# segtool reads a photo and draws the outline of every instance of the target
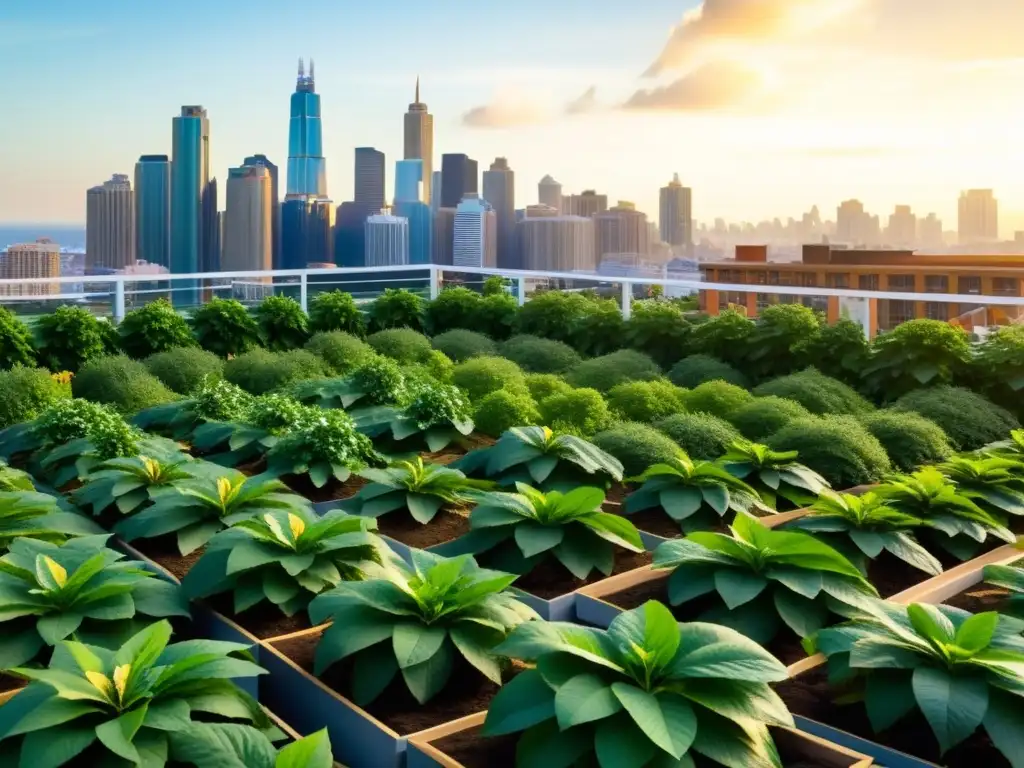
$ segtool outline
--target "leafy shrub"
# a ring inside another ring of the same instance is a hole
[[[0,429],[35,419],[50,406],[59,400],[68,398],[70,394],[67,387],[55,380],[47,370],[40,368],[32,368],[16,365],[13,369],[0,371]]]
[[[59,400],[50,405],[40,414],[34,430],[43,449],[64,445],[74,440],[86,437],[96,431],[103,422],[113,419],[121,419],[110,407],[78,398]]]
[[[497,354],[498,347],[492,339],[478,332],[460,328],[456,328],[440,334],[434,337],[431,342],[434,348],[441,351],[449,358],[457,363],[479,356],[493,356]]]
[[[526,371],[533,373],[564,373],[582,362],[579,354],[571,347],[563,342],[526,335],[518,335],[500,344],[500,355],[517,363]]]
[[[975,349],[976,353],[965,379],[969,380],[971,389],[980,392],[998,404],[1019,414],[1023,412],[1020,394],[1024,386],[1024,326],[1016,324],[1000,327],[988,335]]]
[[[398,327],[376,332],[366,338],[366,342],[378,353],[404,364],[422,364],[428,361],[433,350],[429,339],[418,332],[405,327]]]
[[[77,372],[86,361],[106,354],[106,345],[101,325],[106,322],[98,320],[86,307],[62,306],[39,318],[36,327],[37,337],[39,341],[38,356],[40,363],[51,370]]]
[[[484,295],[474,319],[476,324],[475,328],[497,340],[507,339],[512,333],[515,327],[519,311],[518,300],[504,291],[500,293]]]
[[[143,409],[173,401],[177,396],[157,378],[150,373],[145,364],[122,355],[98,358],[87,362],[71,382],[73,395],[99,403],[109,404],[125,415],[131,415]]]
[[[288,386],[297,382],[326,376],[329,372],[327,365],[323,360],[307,350],[294,350],[274,353],[260,348],[243,354],[228,361],[224,369],[224,379],[255,395],[264,394]]]
[[[726,419],[739,409],[753,401],[753,396],[745,389],[723,381],[710,381],[700,385],[686,394],[684,398],[686,409],[692,412],[702,412]]]
[[[166,299],[161,298],[127,313],[119,325],[120,347],[128,356],[137,359],[142,359],[157,353],[180,347],[195,346],[196,342],[186,319],[178,313]]]
[[[476,324],[476,317],[482,297],[479,293],[461,286],[446,286],[437,297],[427,305],[426,314],[430,330],[437,336],[456,329],[479,330]]]
[[[618,419],[643,423],[651,423],[662,418],[685,410],[684,399],[688,393],[663,380],[626,382],[617,385],[611,389],[607,396],[607,402],[614,416]]]
[[[263,300],[255,310],[256,317],[262,339],[266,346],[273,351],[285,351],[302,347],[309,339],[309,319],[298,302],[286,295],[273,295]]]
[[[771,305],[762,310],[748,339],[748,349],[744,370],[748,371],[758,380],[786,375],[801,368],[795,351],[798,345],[813,337],[818,333],[821,323],[818,315],[808,307],[795,303]]]
[[[5,307],[0,307],[0,368],[8,369],[18,365],[30,367],[36,365],[36,356],[31,332],[25,324]]]
[[[240,354],[259,347],[261,339],[258,325],[245,306],[235,299],[224,299],[215,297],[194,311],[191,318],[191,324],[195,337],[202,348],[224,357]]]
[[[625,321],[622,316],[620,306],[617,301],[606,299],[589,299],[582,307],[583,311],[574,321],[571,331],[571,344],[580,353],[587,356],[596,356],[607,355],[622,348],[625,331]]]
[[[772,449],[782,451],[797,451],[800,461],[822,476],[835,489],[846,489],[879,481],[891,466],[888,456],[879,441],[851,416],[825,416],[799,419],[793,421],[768,438],[767,443]]]
[[[573,342],[572,333],[575,321],[588,310],[589,299],[575,292],[546,291],[540,293],[536,293],[520,308],[517,320],[517,329],[518,333],[546,338],[569,343]]]
[[[780,452],[773,451],[764,445],[741,439],[734,442],[720,461],[722,467],[735,477],[745,480],[771,509],[781,511],[786,507],[793,508],[806,506],[814,502],[820,493],[828,488],[827,482],[819,475],[798,461],[798,455],[796,451]]]
[[[979,449],[989,443],[1005,438],[1011,430],[1020,426],[1012,414],[990,402],[980,395],[965,389],[946,386],[915,390],[903,396],[892,406],[893,410],[915,412],[934,422],[943,430],[955,449],[963,451]]]
[[[408,365],[407,369],[409,378],[424,380],[430,383],[442,383],[449,384],[453,381],[455,365],[449,357],[439,350],[431,349],[424,363]]]
[[[97,524],[83,514],[65,511],[59,505],[56,496],[20,489],[15,490],[0,492],[0,554],[6,553],[12,542],[22,538],[59,543],[76,536],[98,535],[103,532]]]
[[[663,433],[647,425],[629,422],[621,422],[594,436],[593,443],[620,461],[627,476],[638,476],[655,464],[671,462],[680,452],[679,446]]]
[[[534,400],[538,403],[555,394],[562,394],[572,391],[572,387],[565,382],[561,377],[553,374],[547,374],[529,373],[525,378],[527,387]]]
[[[330,369],[337,374],[343,374],[348,373],[373,359],[376,354],[370,346],[355,336],[342,331],[328,331],[316,333],[306,346],[307,350],[323,359]]]
[[[707,413],[679,413],[657,421],[654,425],[658,431],[665,434],[693,459],[714,460],[725,454],[732,443],[740,438],[740,434],[729,422]]]
[[[145,359],[144,363],[151,374],[157,378],[172,391],[188,396],[205,381],[211,381],[223,378],[224,360],[213,353],[199,348],[183,347],[157,353]]]
[[[410,394],[406,378],[398,364],[390,359],[378,357],[359,367],[351,376],[353,383],[370,404],[383,405],[393,405],[405,402]]]
[[[745,437],[750,440],[761,442],[794,420],[807,417],[812,415],[804,406],[794,400],[772,395],[756,398],[729,414],[729,422]]]
[[[162,461],[143,456],[113,458],[101,464],[83,480],[83,485],[73,491],[71,495],[74,502],[80,509],[90,508],[95,517],[107,511],[123,515],[129,515],[141,509],[159,494],[165,491],[176,482],[190,478],[194,469],[201,465],[183,458],[167,461]]]
[[[634,350],[620,350],[610,354],[584,361],[570,370],[566,377],[567,382],[574,387],[591,388],[603,393],[609,391],[618,384],[629,381],[646,381],[658,378],[661,374],[661,369],[650,357]]]
[[[353,511],[364,517],[376,519],[397,512],[395,517],[407,515],[417,523],[423,525],[430,523],[445,506],[461,506],[475,501],[473,493],[479,490],[489,490],[495,485],[491,482],[469,479],[459,470],[436,464],[424,464],[422,458],[417,456],[413,460],[399,461],[384,469],[371,468],[360,471],[359,476],[369,481],[350,501]]]
[[[314,297],[310,306],[309,321],[310,330],[314,332],[342,331],[358,336],[365,335],[365,321],[362,313],[359,309],[351,295],[339,290],[320,292]]]
[[[253,397],[236,385],[219,378],[217,379],[205,379],[197,390],[193,392],[194,412],[198,418],[213,421],[229,422],[234,421],[243,422],[253,403]]]
[[[521,393],[527,392],[525,378],[521,369],[514,362],[498,357],[477,357],[455,366],[454,383],[467,392],[471,400],[476,402],[492,392],[503,389]]]
[[[823,324],[817,333],[797,344],[793,351],[802,366],[813,366],[826,375],[854,386],[858,385],[870,353],[870,345],[861,326],[857,323],[846,318],[842,318],[832,325]]]
[[[915,319],[898,325],[891,331],[881,334],[874,340],[871,356],[863,373],[865,384],[879,399],[894,400],[908,392],[922,387],[943,384],[949,385],[966,367],[971,355],[971,349],[966,331],[941,320]]]
[[[711,318],[704,322],[694,325],[689,336],[688,346],[690,354],[703,354],[742,368],[746,359],[749,340],[754,330],[754,322],[736,311],[729,310]]]
[[[586,388],[578,388],[562,393],[556,393],[542,400],[539,405],[542,423],[557,431],[568,431],[579,436],[588,437],[607,427],[611,419],[611,413],[606,401],[598,390]]]
[[[871,411],[874,406],[849,386],[840,381],[824,375],[812,367],[800,372],[768,381],[756,387],[752,392],[758,397],[773,395],[798,402],[813,414],[822,415],[836,414],[845,415],[856,415]]]
[[[653,300],[635,302],[632,307],[631,317],[626,324],[625,346],[647,354],[664,368],[668,368],[680,360],[686,353],[686,344],[690,331],[690,325],[685,319],[681,310],[669,302]]]
[[[421,297],[405,289],[395,289],[387,288],[381,296],[374,301],[369,310],[371,329],[375,331],[398,328],[407,328],[416,331],[422,331],[424,327],[424,302]]]
[[[478,401],[474,415],[474,421],[478,429],[485,434],[496,438],[512,427],[536,425],[540,419],[537,405],[529,394],[501,389],[490,393]]]
[[[907,411],[880,410],[860,416],[859,420],[870,433],[882,444],[896,469],[900,471],[910,471],[924,465],[942,461],[952,455],[953,450],[946,435],[938,425],[917,413]]]
[[[691,389],[710,381],[720,380],[737,386],[746,388],[748,383],[745,375],[730,365],[710,356],[700,354],[686,357],[678,361],[671,369],[668,376],[673,383],[680,387]]]

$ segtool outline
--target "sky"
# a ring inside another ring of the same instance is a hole
[[[896,204],[910,204],[921,215],[936,211],[952,229],[960,189],[993,187],[1001,202],[1001,228],[1008,237],[1024,223],[1024,0],[644,0],[636,3],[533,0],[482,4],[476,0],[302,3],[273,0],[48,0],[3,0],[0,11],[0,223],[83,222],[86,188],[132,169],[139,155],[170,153],[171,121],[183,104],[203,104],[211,121],[212,173],[221,179],[248,154],[265,153],[282,167],[286,164],[288,109],[299,57],[315,58],[317,91],[321,94],[329,193],[337,203],[352,198],[353,147],[374,145],[389,157],[388,189],[402,149],[402,121],[418,75],[435,123],[435,165],[444,152],[466,152],[485,170],[496,156],[505,156],[516,173],[518,206],[535,203],[537,182],[547,173],[562,183],[565,194],[593,187],[613,200],[630,200],[656,220],[658,191],[676,173],[693,190],[696,219],[751,220],[796,216],[817,203],[828,218],[843,199],[857,198],[885,217]]]

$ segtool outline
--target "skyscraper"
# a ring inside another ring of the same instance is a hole
[[[433,220],[430,206],[423,201],[421,192],[424,169],[423,161],[418,159],[408,159],[396,161],[395,182],[395,202],[393,208],[393,215],[406,219],[408,223],[408,238],[409,264],[426,264],[431,262]]]
[[[430,175],[430,183],[433,194],[428,202],[431,210],[431,214],[435,215],[441,206],[443,179],[441,170],[435,170]]]
[[[559,211],[562,211],[562,185],[555,180],[550,175],[546,175],[539,183],[538,188],[538,202],[543,205],[547,205]]]
[[[497,267],[497,222],[495,213],[489,203],[474,193],[468,193],[459,204],[455,212],[453,237],[452,262],[453,266],[488,267]]]
[[[46,238],[41,238],[32,243],[10,245],[0,261],[0,279],[18,279],[59,277],[61,265],[60,254],[60,245]],[[61,293],[61,283],[45,283],[17,284],[0,286],[0,295],[53,295]]]
[[[432,263],[442,265],[453,265],[453,254],[456,208],[440,207],[434,216],[433,225],[432,248]]]
[[[505,157],[497,157],[488,170],[483,173],[483,197],[493,208],[497,221],[497,266],[503,268],[518,268],[520,264],[516,247],[515,192],[515,176]]]
[[[595,227],[593,218],[561,215],[526,217],[516,225],[523,269],[568,272],[574,271],[589,272],[596,271]]]
[[[959,200],[958,213],[958,239],[960,244],[974,244],[998,241],[998,202],[991,189],[972,189],[962,193]]]
[[[303,60],[299,59],[298,74],[295,91],[292,95],[290,105],[289,150],[287,176],[287,196],[303,196],[327,197],[326,164],[322,149],[321,98],[315,91],[314,63],[311,59],[308,77],[305,73]]]
[[[424,165],[422,160],[416,159],[398,160],[395,165],[394,202],[424,202],[422,192],[424,177]]]
[[[387,266],[409,264],[409,234],[408,219],[382,213],[367,217],[365,224],[365,266]]]
[[[608,204],[607,195],[599,195],[593,190],[585,190],[579,195],[574,195],[568,196],[569,207],[566,213],[576,216],[584,216],[589,217],[608,210]]]
[[[476,161],[471,159],[466,154],[443,154],[442,159],[442,194],[441,207],[450,208],[456,208],[467,194],[476,194],[478,190],[478,166]]]
[[[636,210],[632,202],[620,201],[617,206],[594,216],[596,264],[599,268],[603,259],[611,257],[619,260],[622,256],[644,258],[649,254],[649,230],[646,214]]]
[[[890,246],[913,247],[917,242],[917,218],[913,213],[910,205],[897,205],[890,216],[886,230],[886,245]]]
[[[142,155],[136,165],[134,189],[135,199],[135,259],[166,267],[170,265],[171,165],[167,155]]]
[[[246,165],[229,169],[226,194],[227,200],[224,218],[223,259],[222,268],[226,271],[250,271],[271,269],[273,261],[273,230],[272,179],[269,169],[261,165]]]
[[[218,183],[216,178],[212,178],[207,185],[202,196],[202,213],[203,243],[200,264],[200,272],[215,272],[220,270],[221,242],[221,230],[219,222],[219,200]]]
[[[385,154],[372,147],[360,147],[355,149],[355,160],[354,173],[355,179],[354,202],[366,206],[372,213],[376,213],[385,207],[386,198],[385,181]]]
[[[404,159],[419,159],[423,161],[423,192],[422,201],[430,204],[433,193],[440,194],[440,189],[434,190],[432,186],[433,176],[433,116],[429,113],[427,105],[420,101],[420,83],[417,77],[414,103],[410,104],[407,112],[404,117]]]
[[[880,225],[877,217],[873,216],[866,211],[862,202],[854,198],[843,202],[837,209],[836,230],[836,240],[840,243],[845,243],[855,245],[876,245],[880,239]]]
[[[271,180],[271,197],[272,209],[273,269],[281,269],[281,218],[278,167],[264,155],[258,154],[244,158],[242,166],[249,166],[258,165],[268,169]]]
[[[335,254],[334,235],[335,211],[331,200],[309,196],[287,199],[282,206],[282,269],[302,269],[311,263],[329,263],[334,261]]]
[[[197,273],[200,269],[204,247],[204,199],[209,199],[209,122],[206,111],[200,106],[182,106],[180,116],[173,118],[171,185],[171,248],[170,271],[177,274]],[[195,305],[199,299],[194,281],[178,281],[173,284],[174,303],[184,306]]]
[[[117,270],[132,265],[136,259],[134,194],[128,176],[123,174],[115,174],[111,179],[98,186],[89,189],[87,193],[87,224],[86,271],[90,272],[98,269]]]
[[[660,239],[671,246],[688,250],[693,246],[692,192],[690,188],[682,186],[678,174],[674,174],[672,181],[660,190],[660,209],[659,213]]]

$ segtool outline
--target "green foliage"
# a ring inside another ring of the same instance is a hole
[[[768,529],[754,518],[741,514],[735,518],[730,535],[711,532],[694,532],[685,538],[666,541],[655,550],[653,568],[673,571],[668,581],[668,596],[671,604],[678,607],[697,599],[714,603],[701,613],[698,619],[732,628],[761,644],[770,643],[782,630],[799,638],[809,637],[832,621],[834,614],[847,615],[852,611],[869,607],[877,601],[877,593],[853,563],[833,548],[806,533]]]
[[[767,443],[773,450],[797,452],[802,462],[823,477],[834,489],[846,489],[879,481],[890,468],[890,461],[882,445],[855,418],[840,416],[797,418],[768,438]]]
[[[344,483],[354,470],[363,468],[367,463],[376,461],[376,453],[369,439],[357,431],[351,418],[341,410],[324,410],[310,407],[286,435],[279,440],[267,454],[268,472],[274,475],[307,475],[316,488],[324,487],[331,479]]]
[[[124,415],[131,415],[143,409],[173,401],[177,396],[157,378],[151,374],[145,364],[123,355],[94,358],[86,363],[72,380],[72,391],[75,397],[80,397],[99,403],[111,405]]]
[[[549,373],[562,374],[579,364],[581,359],[578,353],[571,347],[563,342],[527,335],[517,335],[501,344],[500,354],[518,364],[525,371],[533,373]]]
[[[33,432],[41,448],[60,447],[74,440],[85,438],[94,433],[107,421],[121,419],[118,413],[108,406],[77,398],[58,400],[44,410],[39,416],[33,428]]]
[[[485,295],[479,305],[478,310],[474,318],[476,329],[497,340],[507,339],[515,328],[519,310],[518,302],[514,297],[505,292]]]
[[[888,454],[895,469],[902,472],[911,471],[920,466],[944,460],[952,454],[953,450],[946,435],[938,425],[917,413],[885,409],[861,415],[858,420],[882,445]]]
[[[0,492],[0,553],[6,552],[13,542],[19,539],[28,539],[59,543],[77,536],[88,536],[102,533],[101,528],[84,516],[73,512],[63,511],[59,505],[56,497],[46,494],[20,490]]]
[[[407,406],[400,410],[388,407],[372,409],[360,417],[359,428],[366,435],[375,438],[389,431],[401,450],[415,447],[409,443],[417,439],[428,451],[439,451],[460,438],[471,434],[475,427],[470,403],[461,390],[451,385],[432,383],[418,383],[412,387],[412,393]]]
[[[801,366],[813,366],[826,375],[854,386],[858,385],[870,353],[870,345],[861,326],[852,320],[842,318],[832,325],[823,324],[815,335],[807,338],[797,344],[794,351]]]
[[[532,335],[572,344],[573,340],[572,333],[576,320],[584,315],[588,309],[589,300],[576,292],[546,291],[535,294],[520,308],[517,320],[517,333]]]
[[[574,387],[591,388],[603,393],[608,391],[618,384],[629,381],[646,381],[658,378],[662,375],[661,369],[649,356],[633,350],[625,349],[599,357],[584,361],[570,370],[566,377],[567,382]]]
[[[285,351],[302,347],[309,339],[309,319],[299,303],[289,296],[280,294],[267,297],[256,307],[255,313],[261,337],[265,345],[273,351]]]
[[[438,336],[454,329],[482,330],[475,324],[482,299],[480,294],[464,287],[457,286],[446,286],[433,301],[426,306],[426,316],[432,333]]]
[[[891,407],[895,410],[915,412],[936,423],[945,433],[955,449],[963,451],[979,449],[992,442],[1004,438],[1008,432],[1019,427],[1017,420],[1006,410],[995,405],[980,395],[965,389],[946,386],[915,390],[903,396]]]
[[[387,329],[406,328],[421,332],[424,328],[424,302],[421,297],[405,289],[395,289],[387,288],[384,293],[373,302],[369,310],[371,330],[378,331]]]
[[[504,590],[514,581],[515,576],[478,568],[470,557],[446,559],[421,550],[412,550],[412,568],[395,558],[378,577],[356,582],[346,582],[312,600],[308,612],[314,624],[331,621],[317,647],[314,672],[319,674],[341,660],[349,659],[352,676],[351,692],[345,691],[356,704],[365,706],[376,699],[399,673],[412,696],[422,705],[434,698],[447,684],[457,661],[464,661],[494,683],[502,683],[504,662],[493,650],[517,624],[537,618],[536,613]]]
[[[619,303],[609,299],[588,299],[582,306],[582,313],[575,318],[570,333],[572,346],[580,353],[586,356],[603,356],[614,352],[622,347],[626,328]]]
[[[439,350],[433,349],[429,352],[426,362],[408,366],[409,378],[423,382],[449,384],[453,383],[455,365],[449,357]]]
[[[430,340],[425,336],[418,332],[406,327],[396,327],[374,333],[367,337],[366,342],[377,353],[403,364],[422,364],[428,362],[433,349]]]
[[[589,388],[579,388],[560,393],[553,394],[539,401],[539,408],[543,424],[550,426],[557,431],[570,431],[580,436],[589,437],[606,428],[611,420],[611,412],[603,396],[597,390]]]
[[[0,428],[4,428],[17,424],[33,420],[52,404],[69,397],[68,388],[55,380],[47,370],[40,368],[30,368],[17,365],[13,369],[0,371]]]
[[[688,393],[665,380],[623,382],[612,388],[607,395],[607,402],[614,416],[620,420],[650,423],[685,410],[684,400]]]
[[[680,387],[691,389],[710,381],[721,380],[740,387],[746,387],[748,382],[745,375],[730,365],[710,356],[699,354],[686,357],[678,361],[671,369],[668,376],[673,383]]]
[[[317,293],[310,304],[309,321],[310,330],[314,333],[336,331],[342,331],[357,336],[364,335],[366,328],[364,317],[351,295],[339,290]]]
[[[734,441],[740,438],[740,434],[727,421],[706,413],[678,413],[654,423],[655,429],[671,438],[690,458],[702,460],[713,460],[723,455]]]
[[[487,490],[494,486],[493,482],[469,479],[459,470],[439,465],[424,464],[421,457],[408,461],[400,461],[385,469],[368,468],[357,473],[369,482],[352,499],[350,503],[354,511],[361,516],[375,519],[387,514],[398,512],[408,513],[418,524],[429,524],[443,507],[461,506],[472,500],[472,491]]]
[[[150,302],[144,306],[127,313],[119,325],[120,347],[129,357],[140,359],[178,347],[195,346],[196,342],[186,319],[178,313],[166,299],[161,298]]]
[[[61,545],[29,538],[16,539],[0,561],[0,655],[4,668],[20,666],[49,657],[49,649],[72,636],[77,640],[115,648],[128,639],[138,627],[135,622],[175,616],[190,617],[188,605],[179,585],[159,579],[139,563],[124,560],[124,555],[106,547],[107,534],[71,539]]]
[[[64,371],[77,372],[86,361],[103,356],[107,351],[103,332],[100,326],[107,323],[98,319],[87,308],[74,306],[60,306],[53,311],[40,317],[36,325],[39,362],[54,372]]]
[[[498,347],[492,339],[482,333],[460,328],[456,328],[435,336],[431,342],[434,348],[441,351],[449,358],[457,363],[463,362],[471,358],[481,356],[493,356],[497,354]]]
[[[683,399],[686,409],[692,412],[706,413],[726,420],[739,409],[753,401],[753,396],[746,390],[736,385],[721,381],[710,381],[699,385],[685,394]]]
[[[253,399],[249,394],[236,385],[220,379],[205,379],[200,387],[194,394],[194,409],[196,416],[202,419],[213,421],[242,421],[252,405]]]
[[[527,393],[527,389],[523,372],[514,362],[498,357],[476,357],[456,366],[454,373],[454,383],[465,391],[472,402],[478,402],[492,392],[505,389],[512,392]]]
[[[760,380],[789,374],[799,367],[798,358],[795,352],[799,345],[816,336],[821,325],[821,320],[815,312],[802,304],[773,304],[762,310],[747,341],[748,347],[744,369]]]
[[[1024,430],[1016,429],[1010,432],[1010,436],[1007,440],[996,441],[986,446],[978,452],[984,456],[991,456],[1011,459],[1016,461],[1020,461],[1024,460]]]
[[[1024,464],[1017,460],[997,457],[954,456],[935,467],[949,480],[956,484],[958,492],[974,501],[985,510],[997,515],[1024,516]]]
[[[916,319],[898,325],[893,330],[879,335],[873,342],[871,356],[862,374],[865,384],[879,399],[894,400],[906,393],[922,387],[952,383],[965,368],[971,356],[971,348],[966,331],[945,321]]]
[[[573,391],[571,386],[566,383],[561,377],[554,374],[545,374],[529,373],[525,378],[527,387],[531,395],[538,404],[549,397],[558,394],[564,394]]]
[[[23,322],[5,307],[0,307],[0,368],[8,369],[18,365],[29,367],[37,365],[36,355],[31,331]]]
[[[541,420],[537,405],[528,393],[501,389],[490,393],[478,401],[474,414],[474,421],[477,427],[482,433],[497,438],[512,427],[536,425]]]
[[[128,515],[137,511],[175,483],[192,477],[201,465],[197,462],[190,462],[184,457],[176,460],[164,461],[143,456],[115,458],[104,462],[86,476],[82,486],[72,492],[72,499],[82,510],[92,507],[92,514],[97,516],[113,506],[119,515]]]
[[[355,336],[342,331],[317,332],[306,346],[307,350],[323,359],[330,369],[335,373],[341,375],[349,373],[374,358],[376,354],[370,346]]]
[[[981,392],[994,401],[1011,410],[1019,410],[1020,391],[1024,388],[1024,326],[1015,324],[1000,327],[988,335],[981,344],[976,346],[974,359],[970,365],[968,377],[972,382],[972,388]]]
[[[507,294],[506,286],[510,285],[511,281],[501,276],[494,275],[486,278],[483,285],[482,292],[484,296],[503,295]]]
[[[794,420],[808,417],[812,414],[798,402],[772,395],[757,398],[732,412],[729,417],[729,421],[746,438],[757,441],[763,441]]]
[[[776,452],[763,445],[743,440],[736,440],[719,460],[726,471],[743,480],[755,489],[761,500],[771,508],[781,511],[785,506],[792,508],[803,507],[813,502],[820,493],[828,488],[828,484],[820,475],[797,461],[798,455],[797,451]]]
[[[393,405],[405,402],[410,397],[406,379],[398,364],[387,358],[373,359],[362,365],[352,374],[351,380],[357,393],[361,393],[360,397],[368,403],[380,405]]]
[[[298,349],[285,352],[272,352],[262,349],[255,349],[227,361],[224,370],[224,378],[251,394],[258,395],[285,388],[297,382],[324,377],[329,373],[326,363],[310,351]]]
[[[836,379],[826,376],[812,367],[799,372],[768,381],[761,384],[752,391],[755,396],[762,397],[773,395],[798,402],[814,415],[856,415],[870,412],[874,408],[866,399],[849,386]]]
[[[0,492],[23,491],[34,492],[35,486],[30,474],[24,471],[11,467],[4,461],[0,458]]]
[[[767,726],[791,726],[792,716],[767,683],[786,680],[786,668],[766,650],[730,629],[710,624],[679,623],[662,604],[652,601],[615,617],[606,631],[562,622],[530,622],[515,629],[497,652],[533,664],[499,691],[489,709],[482,733],[491,737],[523,731],[516,749],[518,767],[551,765],[556,756],[573,755],[580,765],[623,766],[691,766],[707,764],[780,768],[781,763]]]
[[[1024,620],[1024,569],[1016,565],[986,565],[983,569],[983,582],[1006,590],[1011,593],[1000,607],[1000,613]]]
[[[688,348],[689,354],[706,355],[742,369],[747,358],[749,340],[754,330],[754,322],[738,312],[729,310],[693,326],[689,337]]]
[[[145,359],[144,363],[149,371],[153,375],[172,391],[184,395],[190,395],[205,381],[214,381],[223,377],[224,360],[213,353],[202,349],[191,347],[181,347],[155,354]]]
[[[596,446],[615,457],[623,466],[625,474],[631,476],[639,475],[655,464],[670,462],[680,454],[680,448],[673,441],[661,432],[647,425],[630,422],[621,422],[594,436],[593,442]]]
[[[261,343],[260,330],[256,320],[242,303],[234,299],[224,299],[215,297],[194,311],[190,320],[194,335],[202,348],[223,357],[238,355],[259,347]]]
[[[664,368],[670,368],[686,354],[686,345],[690,330],[690,325],[685,319],[681,310],[669,302],[653,300],[634,302],[629,320],[626,324],[625,346],[647,354]]]

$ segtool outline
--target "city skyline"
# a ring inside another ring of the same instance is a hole
[[[695,192],[695,219],[765,220],[817,204],[825,211],[854,196],[878,212],[902,203],[952,222],[961,190],[992,187],[1002,202],[1001,235],[1023,227],[1024,178],[1013,172],[1024,160],[1015,131],[1021,109],[1009,95],[1024,82],[1024,40],[1010,34],[1020,10],[994,0],[981,0],[968,9],[950,0],[936,0],[924,14],[893,0],[771,0],[772,14],[750,12],[764,0],[707,0],[699,17],[693,0],[659,0],[581,20],[573,3],[563,4],[540,28],[530,22],[533,1],[497,11],[487,25],[502,27],[501,42],[479,34],[479,22],[444,7],[403,6],[403,29],[387,28],[388,62],[369,72],[362,66],[385,32],[368,11],[346,11],[343,45],[329,40],[330,18],[310,28],[265,2],[245,6],[276,33],[271,52],[224,31],[235,24],[240,4],[229,0],[207,15],[195,44],[205,54],[182,58],[173,41],[182,23],[166,10],[129,8],[120,0],[99,0],[87,7],[59,0],[45,12],[20,8],[0,24],[0,66],[15,64],[29,47],[51,40],[58,44],[25,82],[11,78],[0,85],[0,102],[7,111],[38,115],[33,121],[7,120],[0,129],[0,146],[19,150],[3,155],[0,221],[7,223],[83,222],[83,190],[116,173],[129,173],[139,155],[171,153],[168,120],[182,104],[203,104],[212,123],[211,176],[223,179],[245,154],[262,153],[282,167],[287,157],[287,126],[272,118],[279,96],[292,90],[297,55],[313,56],[317,62],[317,91],[323,95],[328,189],[351,189],[353,147],[370,145],[386,153],[389,169],[403,154],[403,120],[419,74],[423,97],[435,119],[434,164],[446,153],[463,153],[484,163],[503,155],[518,172],[517,208],[534,202],[531,187],[547,173],[560,181],[566,194],[595,188],[611,200],[632,200],[653,218],[657,215],[659,190],[676,171]],[[446,29],[461,46],[442,47],[427,59],[403,50]],[[88,56],[107,39],[119,41],[119,57]],[[153,35],[123,37],[144,24]],[[701,104],[701,95],[715,94],[716,104]],[[142,57],[129,68],[123,62],[134,53]],[[755,59],[761,68],[754,79],[748,71]],[[114,88],[132,98],[111,99]],[[667,44],[663,29],[676,25]]]

